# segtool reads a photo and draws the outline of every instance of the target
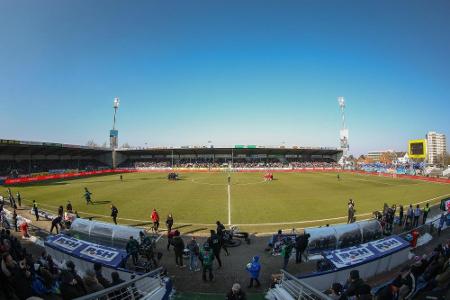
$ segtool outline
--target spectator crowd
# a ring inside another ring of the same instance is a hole
[[[309,162],[299,161],[282,161],[271,159],[248,161],[240,159],[235,159],[232,164],[233,168],[238,169],[276,168],[298,169],[305,168],[340,168],[338,163],[330,161],[313,161]],[[189,168],[193,169],[200,168],[206,168],[210,169],[215,168],[227,167],[230,165],[226,162],[220,163],[220,162],[188,160],[179,160],[173,162],[173,168]],[[132,161],[128,160],[120,165],[120,167],[129,168],[146,168],[150,169],[167,168],[172,168],[172,161],[169,160],[165,161],[153,161],[149,160],[143,161]]]

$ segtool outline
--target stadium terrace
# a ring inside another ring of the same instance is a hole
[[[90,147],[77,145],[55,143],[9,140],[0,140],[0,176],[16,177],[24,174],[55,173],[77,170],[90,171],[111,168],[170,168],[174,167],[181,168],[216,168],[231,167],[243,169],[266,168],[278,168],[282,169],[297,168],[328,168],[337,167],[337,163],[342,156],[342,150],[336,148],[316,147],[271,148],[251,146],[238,146],[226,148],[158,148],[136,149],[119,149],[114,151],[109,148]]]

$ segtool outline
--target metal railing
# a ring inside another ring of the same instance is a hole
[[[283,288],[289,295],[295,299],[327,300],[333,299],[322,292],[318,290],[287,272],[281,269],[282,277],[281,281],[279,286]]]
[[[438,214],[434,216],[429,218],[425,224],[420,225],[416,227],[402,228],[401,232],[397,233],[397,235],[403,238],[404,238],[413,231],[418,231],[420,235],[421,236],[427,233],[432,234],[430,235],[435,236],[437,233],[437,229],[439,225],[440,221],[440,217],[442,212],[439,212]],[[445,224],[445,220],[444,222],[444,226],[443,230],[447,229],[448,228]],[[448,214],[444,212],[445,217]]]
[[[160,274],[162,270],[161,267],[143,275],[137,277],[133,279],[97,292],[75,299],[78,300],[92,300],[96,299],[103,300],[118,300],[123,299],[127,300],[140,299],[152,299],[152,295],[160,291],[160,289],[166,284],[164,284]]]

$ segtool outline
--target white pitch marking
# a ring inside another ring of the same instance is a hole
[[[334,220],[345,218],[348,216],[343,216],[341,217],[337,217],[324,219],[312,220],[301,221],[295,222],[286,222],[268,223],[246,224],[233,224],[239,226],[259,226],[282,225],[286,225],[301,224],[319,222]],[[217,224],[200,223],[180,222],[174,224],[179,225],[183,225],[204,226],[214,226]],[[414,207],[414,205],[420,204],[432,201],[439,198],[443,197],[450,196],[450,193],[441,195],[425,200],[416,203],[412,203]],[[106,218],[110,218],[110,216],[80,211],[77,213],[81,214]],[[142,220],[123,218],[119,217],[116,219],[122,220],[138,222],[147,222],[150,220]],[[370,215],[374,212],[370,212],[366,213],[357,214],[356,216],[365,216]],[[41,204],[38,205],[47,207],[58,208],[58,206],[48,205],[39,203]],[[26,202],[31,203],[31,202],[24,199],[23,201]],[[403,204],[408,206],[409,204]]]
[[[230,227],[231,223],[231,186],[229,183],[227,187],[228,203],[228,224]]]
[[[191,179],[192,182],[196,184],[206,185],[215,186],[223,186],[228,184],[216,183],[210,183],[200,182],[194,179]],[[235,183],[231,185],[238,185],[242,186],[249,185],[260,184],[265,182],[263,179],[262,181],[246,183]]]

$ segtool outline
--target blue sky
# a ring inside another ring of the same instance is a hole
[[[421,138],[430,130],[443,132],[450,138],[450,1],[151,1],[60,1],[0,1],[0,125],[2,138],[86,144],[91,138],[101,144],[108,139],[108,132],[112,125],[112,102],[115,95],[121,98],[118,121],[120,143],[143,146],[206,144],[209,139],[216,145],[252,144],[265,145],[337,146],[340,123],[337,96],[344,96],[346,100],[351,152],[358,154],[371,150],[390,149],[405,150],[408,139]]]

